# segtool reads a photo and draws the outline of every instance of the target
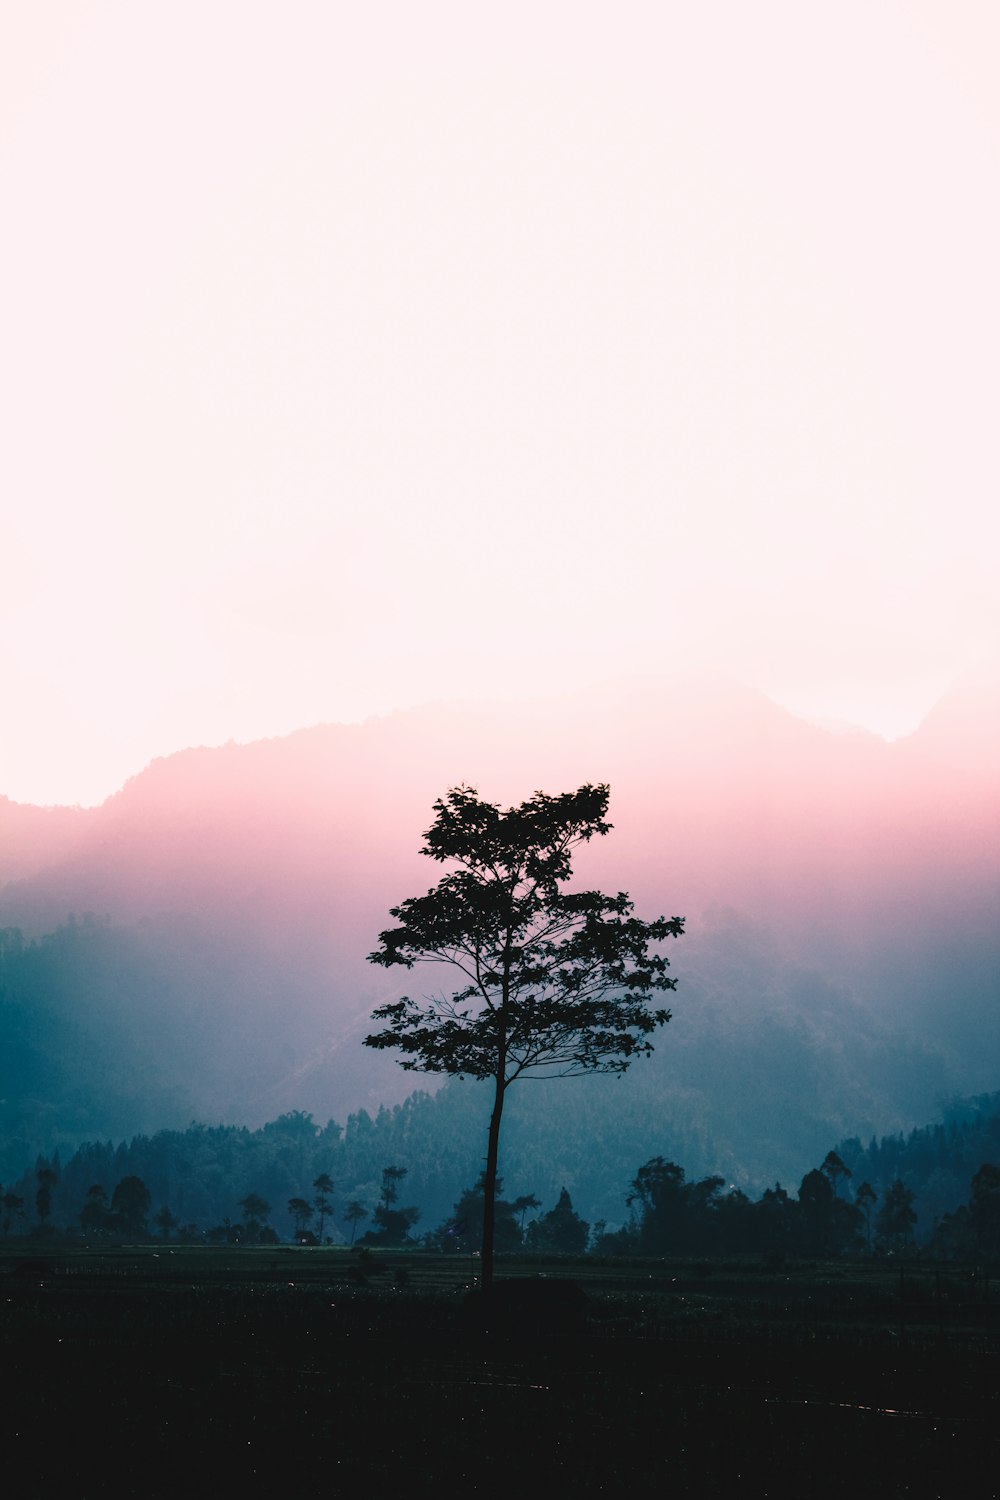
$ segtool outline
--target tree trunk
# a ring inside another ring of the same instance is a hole
[[[500,1126],[506,1086],[504,1075],[502,1071],[497,1075],[494,1107],[489,1124],[488,1147],[484,1177],[484,1200],[483,1233],[481,1261],[481,1283],[484,1294],[488,1294],[492,1286],[493,1278],[495,1227],[495,1206]]]
[[[497,1042],[497,1065],[495,1077],[495,1098],[489,1126],[487,1159],[484,1177],[484,1209],[481,1266],[481,1283],[484,1296],[488,1296],[493,1282],[495,1231],[495,1207],[500,1127],[507,1081],[507,1027],[510,996],[511,931],[508,927],[503,956],[502,991]]]

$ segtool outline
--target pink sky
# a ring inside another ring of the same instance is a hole
[[[997,351],[1000,347],[999,12],[993,3],[472,5],[41,0],[7,9],[0,26],[0,396],[4,433],[0,449],[0,792],[23,801],[98,801],[154,756],[187,745],[278,734],[315,721],[352,719],[430,698],[515,696],[677,666],[726,668],[801,713],[848,717],[891,736],[909,730],[956,675],[998,661]]]

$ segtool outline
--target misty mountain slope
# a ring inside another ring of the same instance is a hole
[[[656,1036],[653,1057],[635,1064],[623,1079],[601,1078],[533,1083],[511,1090],[505,1154],[506,1169],[519,1179],[538,1178],[548,1188],[564,1180],[610,1219],[622,1216],[605,1197],[609,1184],[631,1179],[636,1165],[655,1154],[683,1163],[690,1175],[719,1173],[744,1188],[758,1191],[776,1178],[795,1185],[842,1135],[874,1133],[886,1119],[898,1130],[918,1118],[927,1097],[940,1102],[954,1091],[954,1075],[943,1057],[880,1022],[821,977],[793,964],[768,935],[722,912],[689,946],[682,988],[677,992],[673,1018]]]
[[[617,686],[586,697],[503,706],[443,705],[354,726],[321,726],[277,740],[185,751],[153,763],[100,808],[88,812],[81,843],[46,860],[46,868],[29,879],[17,878],[30,853],[22,847],[16,860],[0,842],[3,917],[33,931],[50,930],[72,910],[135,917],[170,910],[204,911],[207,902],[232,921],[268,916],[321,932],[359,937],[351,922],[393,897],[396,877],[405,894],[414,879],[426,885],[433,872],[416,854],[435,797],[461,780],[499,801],[591,780],[610,781],[615,836],[586,850],[588,866],[612,879],[619,871],[641,900],[670,897],[691,915],[718,901],[788,925],[829,927],[846,915],[864,922],[875,880],[892,870],[902,892],[967,885],[996,870],[996,776],[990,794],[913,751],[914,738],[897,747],[869,737],[834,736],[796,719],[759,694],[725,683],[679,684]]]
[[[620,1217],[613,1195],[647,1157],[664,1153],[698,1174],[718,1171],[745,1187],[760,1188],[776,1176],[796,1181],[835,1138],[907,1127],[926,1107],[956,1093],[959,1074],[944,1056],[881,1022],[843,991],[795,963],[770,935],[723,910],[672,950],[681,980],[671,1022],[657,1034],[653,1058],[635,1064],[624,1079],[526,1080],[510,1092],[504,1147],[505,1170],[557,1192],[562,1184],[578,1190],[607,1218]],[[5,956],[0,1048],[5,1060],[5,1094],[0,1110],[4,1171],[19,1171],[37,1150],[68,1150],[87,1138],[119,1138],[199,1120],[255,1126],[297,1109],[342,1122],[361,1103],[369,1109],[440,1081],[401,1070],[390,1053],[374,1054],[362,1046],[369,1013],[361,1013],[339,1043],[311,1042],[292,992],[242,955],[235,970],[209,934],[188,919],[120,928],[90,919],[75,923]],[[463,1137],[458,1159],[475,1180],[490,1103],[487,1087],[455,1085],[464,1107],[452,1125]]]
[[[680,984],[660,1061],[644,1076],[651,1116],[672,1091],[717,1154],[734,1176],[762,1171],[769,1151],[792,1163],[801,1142],[910,1124],[932,1115],[940,1092],[981,1092],[1000,1078],[1000,1030],[997,1026],[997,777],[956,771],[941,748],[955,732],[967,757],[977,713],[940,708],[933,756],[920,749],[920,733],[897,745],[806,725],[755,692],[720,681],[701,683],[621,683],[591,695],[499,706],[436,705],[355,726],[319,726],[276,740],[182,752],[155,762],[97,810],[25,810],[16,844],[0,845],[0,923],[41,939],[78,913],[76,940],[55,939],[32,972],[40,1032],[49,1014],[92,1039],[121,1133],[148,1126],[145,1107],[129,1122],[130,1070],[146,1078],[143,1100],[188,1117],[258,1124],[286,1110],[308,1109],[321,1119],[403,1097],[414,1079],[360,1045],[372,1006],[405,993],[413,978],[365,964],[392,905],[427,888],[440,872],[418,852],[437,795],[461,780],[501,802],[598,779],[610,781],[613,833],[580,851],[576,883],[630,891],[642,916],[685,915],[689,932],[670,952]],[[98,914],[89,946],[80,939],[85,912]],[[47,813],[70,815],[56,838]]]
[[[69,859],[84,842],[90,825],[97,814],[97,810],[65,807],[38,807],[14,802],[0,794],[0,882],[28,879]]]
[[[136,958],[134,934],[127,929],[113,934],[89,922],[60,930],[34,945],[22,945],[16,931],[0,934],[0,1172],[20,1171],[37,1151],[187,1120],[190,1116],[180,1057],[175,1053],[166,1065],[157,1054],[157,1026],[146,1026],[132,1001],[137,994],[150,999],[147,1017],[156,1013],[156,977],[148,963],[141,962],[130,984],[126,969]]]
[[[243,944],[234,949],[215,931],[192,918],[174,916],[122,926],[88,916],[27,944],[7,928],[0,947],[0,1170],[21,1169],[23,1154],[65,1148],[86,1139],[128,1136],[136,1132],[183,1126],[191,1120],[259,1124],[283,1111],[282,1093],[297,1094],[296,1077],[303,1059],[337,1052],[335,1045],[321,1041],[311,1020],[313,994],[302,995],[303,975]],[[323,1107],[328,1115],[398,1097],[407,1091],[388,1058],[382,1058],[365,1084],[345,1089],[336,1081],[324,1090]]]

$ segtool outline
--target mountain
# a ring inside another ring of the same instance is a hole
[[[900,743],[902,747],[964,774],[994,785],[1000,768],[1000,676],[987,674],[977,678],[970,676],[960,681],[938,701],[913,733]]]
[[[689,930],[671,954],[680,985],[657,1063],[642,1078],[642,1107],[653,1124],[689,1116],[745,1178],[765,1177],[802,1142],[901,1129],[931,1116],[940,1097],[996,1087],[998,796],[986,749],[988,704],[943,705],[906,742],[830,732],[799,720],[758,693],[729,682],[675,678],[616,682],[590,694],[494,704],[440,703],[351,726],[321,725],[278,739],[183,752],[155,761],[98,809],[32,809],[0,801],[0,927],[21,929],[25,943],[7,948],[1,1016],[18,1047],[9,1048],[0,1126],[27,1150],[94,1129],[106,1135],[201,1118],[258,1124],[288,1109],[309,1109],[321,1119],[403,1097],[414,1079],[361,1045],[371,1007],[405,990],[405,979],[364,962],[394,903],[429,886],[440,873],[418,854],[436,796],[461,781],[502,803],[595,780],[610,782],[613,832],[580,852],[578,882],[631,891],[640,915],[685,915]]]
[[[0,867],[3,882],[28,879],[70,858],[84,840],[88,828],[95,816],[95,810],[63,807],[39,807],[16,803],[0,794]]]

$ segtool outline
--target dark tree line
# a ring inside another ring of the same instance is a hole
[[[306,1113],[287,1114],[259,1129],[195,1126],[120,1143],[89,1143],[62,1162],[58,1154],[37,1158],[31,1170],[0,1186],[0,1232],[8,1237],[48,1231],[81,1233],[80,1215],[89,1202],[88,1230],[108,1225],[116,1189],[125,1178],[140,1178],[150,1193],[149,1232],[200,1235],[214,1229],[245,1242],[247,1219],[240,1202],[253,1193],[269,1204],[266,1226],[282,1240],[293,1239],[297,1226],[292,1200],[306,1205],[305,1229],[319,1240],[350,1246],[369,1233],[395,1235],[400,1223],[382,1217],[418,1205],[420,1217],[404,1227],[404,1241],[455,1223],[476,1224],[475,1185],[481,1169],[482,1094],[472,1085],[448,1084],[435,1096],[417,1092],[402,1105],[320,1126]],[[775,1184],[753,1196],[720,1176],[669,1174],[662,1185],[633,1164],[658,1160],[647,1151],[626,1157],[627,1141],[618,1139],[600,1173],[613,1176],[614,1187],[593,1195],[594,1175],[584,1174],[566,1143],[576,1128],[576,1111],[562,1110],[562,1144],[524,1132],[529,1151],[517,1137],[503,1164],[514,1190],[512,1218],[499,1191],[495,1233],[500,1254],[511,1244],[510,1221],[526,1236],[540,1204],[550,1211],[564,1186],[593,1227],[592,1246],[611,1236],[606,1251],[645,1221],[644,1200],[632,1177],[670,1203],[681,1202],[670,1233],[678,1244],[712,1243],[760,1252],[763,1246],[810,1254],[857,1245],[874,1251],[889,1240],[941,1247],[941,1253],[972,1253],[969,1244],[991,1245],[989,1173],[982,1179],[973,1202],[971,1183],[982,1168],[1000,1162],[1000,1094],[954,1105],[941,1124],[863,1146],[845,1140],[794,1189]],[[383,1172],[387,1163],[406,1169],[404,1203],[384,1201]],[[667,1164],[682,1158],[670,1140],[661,1154]],[[893,1204],[901,1208],[895,1229],[884,1217]],[[453,1233],[439,1237],[443,1249],[462,1240]],[[645,1232],[648,1238],[666,1210],[658,1209]],[[916,1219],[907,1230],[905,1204]],[[455,1200],[461,1183],[472,1185]]]
[[[664,1256],[752,1254],[776,1257],[834,1258],[866,1249],[866,1205],[870,1206],[872,1189],[864,1182],[854,1194],[849,1190],[850,1171],[836,1153],[830,1152],[821,1166],[806,1173],[794,1197],[778,1182],[755,1201],[717,1175],[688,1182],[683,1167],[656,1156],[639,1169],[627,1201],[633,1212],[632,1222],[614,1233],[602,1232],[593,1246],[598,1253]],[[912,1192],[898,1182],[875,1218],[875,1249],[908,1249],[912,1244]]]
[[[496,1254],[578,1255],[664,1257],[753,1255],[771,1259],[798,1258],[830,1259],[867,1254],[907,1255],[917,1251],[915,1191],[897,1177],[881,1195],[866,1180],[855,1185],[852,1172],[837,1152],[830,1151],[820,1166],[805,1174],[794,1197],[777,1182],[755,1201],[717,1175],[689,1181],[683,1168],[659,1155],[640,1166],[625,1198],[628,1222],[612,1228],[599,1219],[592,1227],[580,1217],[565,1186],[547,1212],[533,1193],[506,1199],[499,1178],[495,1206]],[[278,1244],[281,1237],[271,1221],[272,1203],[253,1190],[232,1203],[235,1212],[208,1226],[181,1221],[166,1202],[153,1214],[153,1199],[147,1184],[135,1173],[122,1177],[109,1194],[99,1182],[90,1184],[74,1216],[59,1229],[50,1222],[52,1194],[61,1182],[57,1168],[41,1158],[35,1172],[35,1222],[31,1224],[22,1193],[0,1191],[3,1234],[77,1238],[249,1245]],[[486,1196],[483,1178],[460,1194],[451,1214],[435,1229],[418,1234],[419,1207],[398,1202],[407,1168],[392,1163],[382,1167],[378,1201],[370,1212],[357,1198],[346,1201],[340,1215],[350,1233],[339,1242],[354,1245],[360,1223],[370,1219],[371,1227],[356,1241],[363,1247],[415,1247],[476,1257],[480,1252]],[[972,1175],[967,1202],[939,1219],[924,1249],[941,1258],[992,1260],[1000,1257],[1000,1168],[987,1161]],[[296,1196],[287,1201],[295,1240],[301,1244],[332,1244],[329,1235],[320,1240],[307,1226],[333,1215],[335,1184],[328,1173],[313,1179],[313,1200]]]

